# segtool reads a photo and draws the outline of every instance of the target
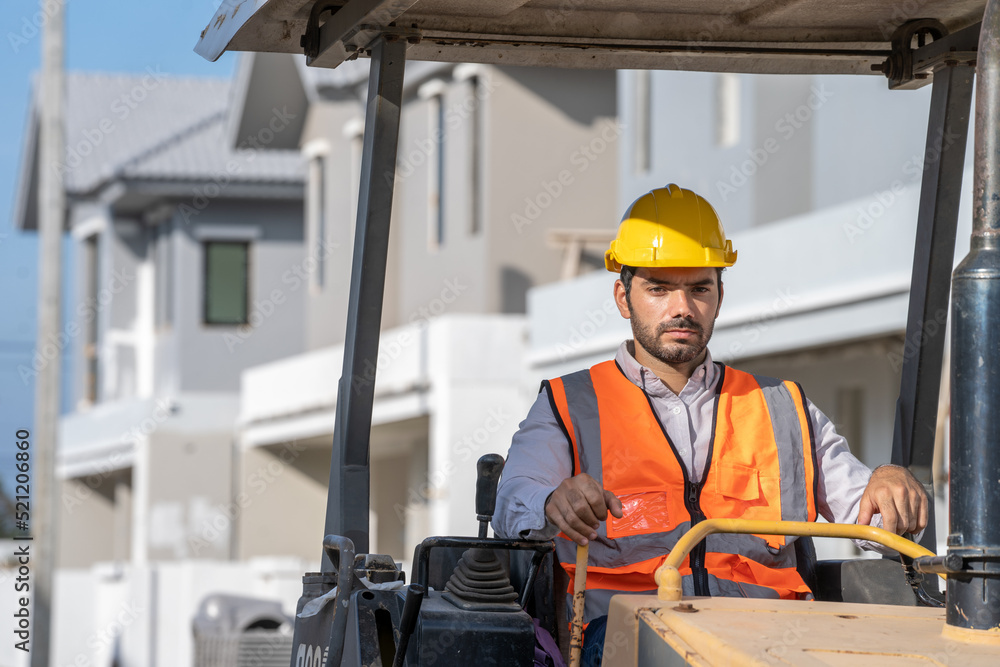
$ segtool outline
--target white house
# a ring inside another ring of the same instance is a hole
[[[231,85],[223,80],[176,78],[154,70],[136,75],[70,73],[67,80],[66,157],[59,165],[38,165],[37,98],[30,114],[17,191],[16,221],[21,229],[35,229],[38,172],[45,167],[64,171],[67,194],[66,227],[73,241],[69,316],[52,348],[69,350],[73,410],[61,419],[57,452],[58,546],[53,609],[53,664],[184,664],[192,657],[190,621],[206,591],[268,592],[280,588],[281,566],[269,566],[266,582],[251,564],[237,573],[227,566],[234,552],[233,489],[240,372],[247,367],[303,351],[302,320],[306,293],[281,281],[282,274],[304,263],[302,212],[305,170],[299,152],[263,149],[296,120],[290,114],[272,113],[266,128],[230,144],[225,139]],[[60,359],[45,346],[25,374]]]
[[[410,62],[406,69],[381,346],[377,367],[362,382],[377,379],[371,441],[371,550],[408,562],[417,543],[430,534],[475,534],[475,463],[481,454],[505,450],[530,398],[522,386],[526,296],[532,287],[554,281],[563,275],[565,247],[587,230],[601,231],[616,214],[618,139],[616,73]],[[305,69],[300,58],[254,53],[243,57],[239,80],[248,85],[238,126],[250,132],[262,111],[280,104],[306,118],[301,136],[283,135],[284,147],[300,146],[310,165],[307,193],[307,247],[328,249],[316,257],[304,322],[308,353],[248,369],[243,375],[239,439],[245,471],[258,471],[293,441],[314,468],[307,474],[274,481],[268,500],[245,510],[239,536],[239,557],[287,554],[318,559],[321,547],[338,379],[341,371],[368,62],[346,63],[335,71]],[[276,524],[274,518],[292,510],[310,526]],[[280,76],[283,85],[274,91],[252,88],[252,82]],[[242,488],[252,489],[255,481],[245,474]]]

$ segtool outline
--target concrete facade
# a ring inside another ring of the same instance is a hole
[[[202,528],[231,497],[239,372],[249,366],[303,349],[303,335],[294,323],[303,319],[304,292],[284,283],[281,276],[303,262],[301,203],[218,201],[194,219],[185,219],[183,201],[154,229],[135,218],[116,219],[110,211],[97,232],[78,239],[80,291],[94,288],[87,259],[87,244],[97,245],[97,291],[78,294],[79,312],[90,313],[90,304],[96,304],[95,341],[77,337],[76,409],[62,426],[61,460],[67,475],[84,474],[88,477],[66,477],[68,485],[93,488],[94,494],[72,488],[64,505],[63,524],[80,530],[79,518],[87,513],[103,514],[96,506],[106,503],[131,514],[131,554],[138,558],[231,557],[229,538],[212,540],[210,545],[190,546],[201,537]],[[248,325],[211,325],[203,323],[204,242],[219,239],[249,242]],[[102,540],[87,540],[84,546],[69,540],[61,551],[65,566],[87,566],[111,556]],[[120,471],[122,493],[106,489],[114,471]],[[158,278],[163,302],[155,299]]]
[[[531,286],[551,282],[559,277],[560,249],[547,244],[546,233],[555,228],[593,229],[609,227],[615,219],[617,144],[623,130],[617,122],[615,80],[613,73],[413,63],[408,69],[400,129],[389,265],[383,311],[383,327],[392,328],[442,314],[436,303],[447,298],[448,313],[524,313],[526,292]],[[347,292],[350,276],[363,124],[364,75],[360,82],[320,89],[309,105],[300,144],[307,158],[323,165],[310,175],[310,184],[323,183],[321,223],[307,244],[323,253],[321,284],[312,284],[307,312],[307,347],[313,349],[342,342],[346,326]]]
[[[883,77],[822,76],[764,76],[687,72],[621,72],[619,90],[619,107],[628,139],[621,143],[620,209],[624,209],[640,193],[676,180],[707,197],[719,212],[729,233],[777,221],[893,189],[892,184],[917,185],[923,172],[923,155],[930,87],[914,91],[889,91]],[[640,122],[649,113],[656,119],[652,124]],[[642,154],[650,157],[640,166]],[[844,167],[860,161],[854,169]]]
[[[477,531],[476,517],[471,504],[475,494],[476,462],[484,453],[505,452],[525,406],[520,380],[525,334],[523,315],[447,315],[382,332],[371,435],[371,553],[388,553],[408,563],[417,544],[428,535],[472,535]],[[243,382],[240,433],[244,469],[237,497],[244,499],[240,525],[239,558],[285,555],[318,559],[323,533],[332,436],[336,408],[337,384],[343,357],[342,345],[247,370]]]
[[[526,405],[520,374],[526,296],[532,287],[559,279],[564,249],[547,241],[554,229],[590,230],[608,228],[616,218],[616,176],[621,125],[617,122],[615,73],[420,63],[407,64],[400,133],[371,445],[371,548],[408,562],[418,541],[431,534],[475,534],[477,524],[468,504],[474,494],[475,462],[482,453],[504,451]],[[268,503],[253,502],[244,510],[239,539],[240,558],[271,555],[279,548],[302,558],[319,557],[328,468],[309,469],[306,460],[328,467],[344,335],[358,185],[366,71],[358,67],[329,72],[302,71],[304,118],[300,147],[309,166],[306,200],[306,245],[311,267],[305,323],[308,353],[245,372],[240,423],[243,460],[242,492],[253,497],[251,475],[267,466],[284,471],[268,484]],[[299,527],[278,527],[281,541],[259,530],[284,508],[296,507]],[[261,72],[280,69],[279,55],[244,59],[241,76],[250,81]],[[246,120],[276,101],[258,98],[241,112]]]

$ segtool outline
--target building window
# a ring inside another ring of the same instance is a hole
[[[154,263],[155,277],[154,281],[155,297],[155,324],[158,329],[168,328],[172,322],[173,292],[173,278],[172,221],[167,221],[154,226],[153,231]]]
[[[435,158],[432,168],[432,177],[431,200],[432,204],[431,223],[432,246],[438,248],[443,246],[445,238],[445,152],[446,148],[445,137],[445,107],[442,93],[431,97],[432,108],[431,117],[431,138],[435,145]]]
[[[443,119],[449,129],[462,137],[468,148],[464,158],[469,163],[456,167],[457,172],[452,175],[452,183],[463,173],[468,174],[468,179],[461,184],[459,190],[468,192],[465,213],[468,217],[466,228],[470,236],[476,236],[482,231],[485,217],[485,169],[486,115],[485,101],[493,87],[488,70],[480,64],[465,63],[456,66],[453,72],[454,80],[463,85],[454,87],[466,98],[448,109]]]
[[[85,281],[85,303],[90,312],[91,316],[87,324],[83,348],[85,378],[84,383],[84,400],[91,405],[98,400],[99,362],[98,354],[99,346],[99,328],[98,306],[100,274],[99,249],[99,238],[96,234],[86,238],[83,245],[84,249]]]
[[[635,98],[635,163],[634,168],[637,173],[647,173],[651,168],[652,112],[651,101],[652,97],[651,90],[651,72],[647,70],[637,70],[635,74],[636,93]]]
[[[248,323],[249,261],[249,243],[228,241],[205,241],[203,245],[204,267],[203,304],[203,316],[205,324],[239,325]]]
[[[307,248],[312,267],[310,274],[310,286],[314,292],[320,291],[324,283],[324,268],[323,260],[324,256],[326,219],[325,212],[326,208],[324,192],[325,188],[325,157],[318,154],[309,161],[309,182],[307,212]]]
[[[322,290],[325,280],[325,249],[328,241],[327,218],[328,204],[326,192],[327,184],[328,157],[330,149],[328,141],[320,139],[309,142],[301,149],[308,165],[308,177],[306,193],[306,249],[307,253],[310,291],[316,293]]]
[[[349,142],[350,148],[349,163],[350,171],[350,210],[347,228],[351,233],[356,227],[360,191],[361,173],[364,145],[364,121],[360,119],[353,119],[344,125],[343,135]]]
[[[428,123],[426,149],[421,148],[427,160],[428,174],[428,247],[433,251],[443,246],[445,240],[446,206],[446,193],[445,154],[447,149],[446,136],[446,117],[445,96],[448,84],[439,79],[433,79],[421,85],[417,92],[419,98],[427,102]]]
[[[741,105],[740,96],[740,79],[738,74],[732,73],[722,73],[717,75],[716,106],[716,143],[721,148],[729,148],[738,144],[740,140]]]
[[[482,228],[481,218],[482,214],[482,191],[483,187],[482,176],[482,135],[483,129],[481,105],[481,88],[479,76],[470,76],[469,81],[472,106],[470,117],[471,125],[471,179],[472,183],[471,192],[471,210],[470,233],[474,235],[479,233]]]

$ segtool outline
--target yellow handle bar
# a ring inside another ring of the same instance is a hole
[[[678,569],[691,550],[708,535],[716,533],[739,533],[763,535],[783,535],[829,537],[861,539],[877,543],[895,550],[901,554],[912,558],[936,555],[916,543],[877,527],[849,524],[733,519],[710,519],[698,523],[679,539],[663,564],[655,571],[654,578],[658,585],[658,599],[663,600],[680,600],[682,596],[681,576]]]

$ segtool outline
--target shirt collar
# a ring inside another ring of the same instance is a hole
[[[635,358],[629,348],[634,342],[630,338],[621,344],[616,354],[615,360],[628,379],[634,384],[650,393],[659,394],[663,392],[672,393],[653,371],[639,363]],[[695,368],[682,393],[692,390],[698,391],[713,389],[719,371],[713,362],[710,350],[706,350],[706,355],[702,364]]]

